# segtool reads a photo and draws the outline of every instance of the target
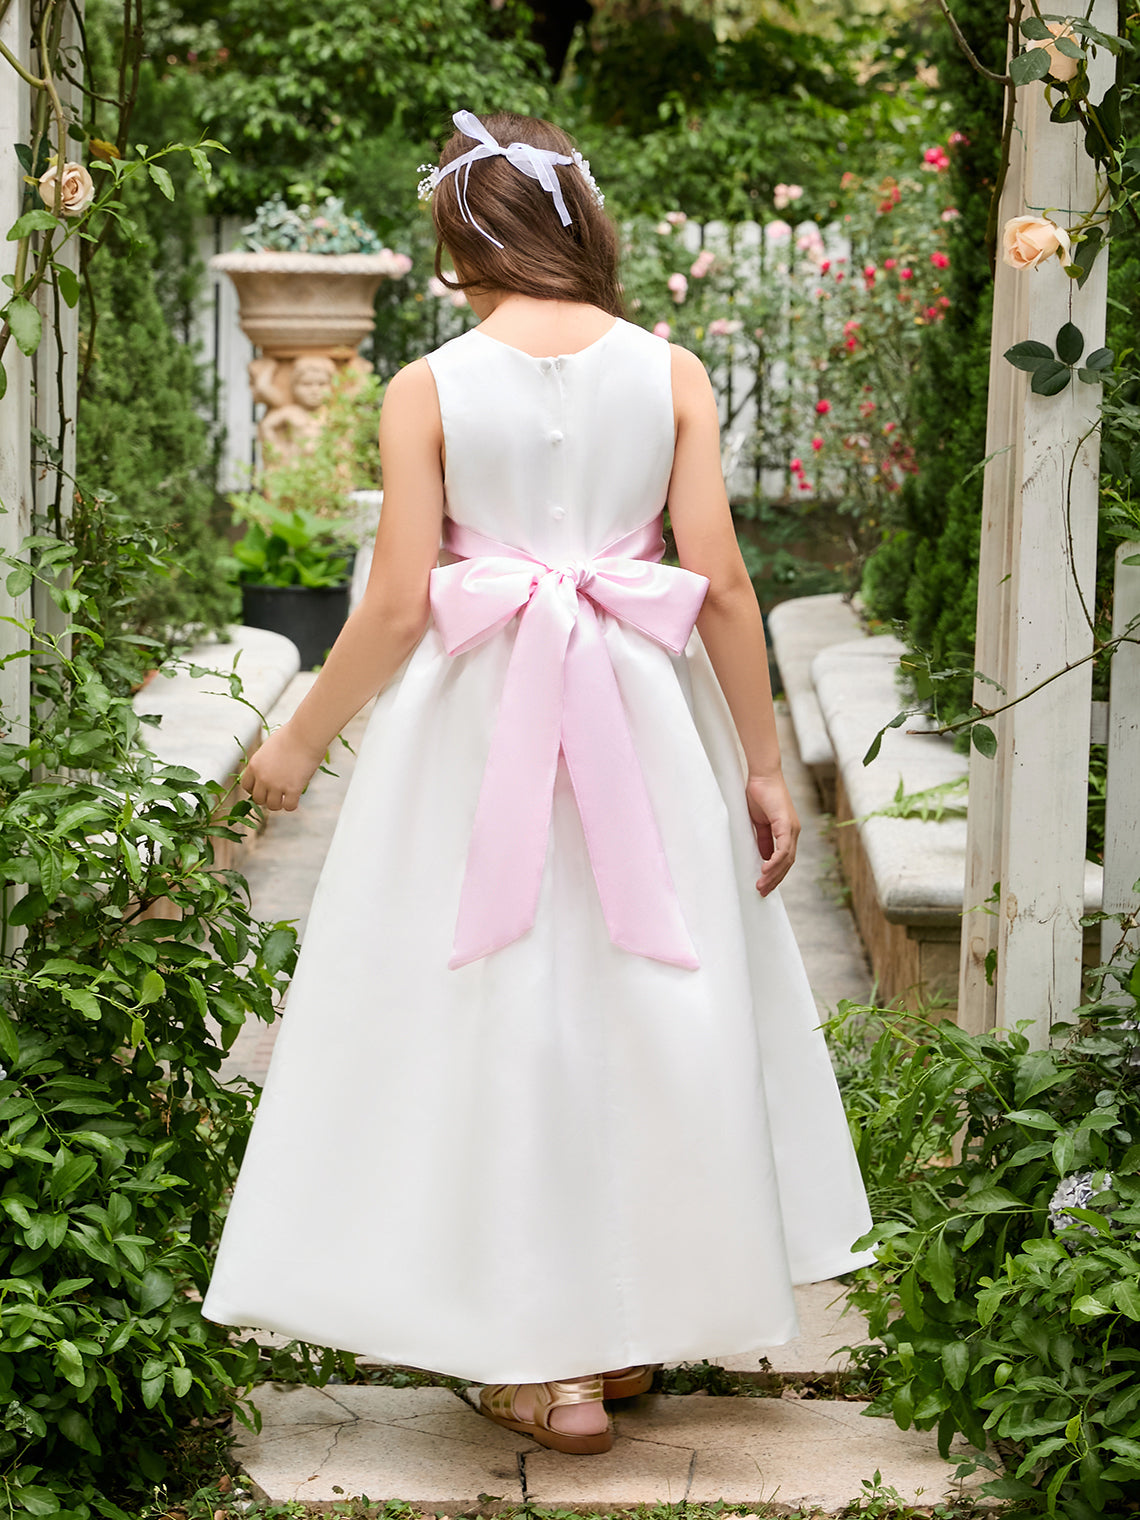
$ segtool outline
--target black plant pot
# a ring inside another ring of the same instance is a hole
[[[297,586],[282,587],[252,584],[242,584],[242,620],[245,625],[280,633],[288,638],[299,648],[301,669],[310,670],[322,663],[348,617],[351,579],[338,585],[321,588]]]

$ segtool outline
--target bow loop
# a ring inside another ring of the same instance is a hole
[[[708,587],[706,578],[661,563],[660,516],[588,561],[548,565],[527,553],[449,521],[444,548],[465,557],[431,572],[430,601],[436,625],[448,654],[461,654],[485,642],[521,613],[479,798],[467,862],[450,966],[458,967],[508,945],[533,926],[546,852],[559,753],[566,760],[611,941],[629,951],[690,969],[698,964],[681,912],[595,607],[619,619],[676,654],[684,649]]]

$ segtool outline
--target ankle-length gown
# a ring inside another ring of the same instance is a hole
[[[552,814],[543,831],[532,926],[503,946],[454,966],[458,913],[481,788],[493,742],[505,744],[521,811],[538,784],[525,746],[551,706],[532,665],[505,703],[508,666],[528,615],[496,604],[470,647],[448,654],[437,617],[373,708],[322,875],[203,1310],[205,1316],[482,1382],[558,1379],[638,1363],[710,1358],[783,1342],[800,1333],[792,1288],[872,1262],[875,1253],[850,1249],[872,1221],[816,1007],[778,890],[762,899],[754,886],[762,864],[744,799],[742,756],[728,706],[697,633],[677,653],[591,597],[591,577],[609,546],[653,541],[666,500],[675,444],[668,342],[621,319],[581,352],[540,359],[473,329],[429,353],[445,432],[447,539],[469,556],[491,539],[537,585],[552,566],[573,655],[594,635],[588,670],[576,670],[576,744],[604,780],[587,801],[600,864],[588,854],[570,740],[554,745]],[[603,914],[602,890],[652,936],[669,915],[653,907],[663,891],[681,917],[660,931],[677,952],[628,948]],[[471,881],[467,905],[476,936],[510,910],[484,858]],[[665,856],[644,863],[651,894],[636,901],[636,882],[595,879],[646,852],[647,827]],[[648,800],[652,817],[614,818],[605,806],[630,787]],[[611,560],[609,584],[640,586],[641,560]],[[483,820],[483,856],[508,830],[501,811]],[[636,750],[634,779],[616,729]],[[475,603],[487,589],[476,577],[464,585]],[[513,739],[495,728],[509,704]],[[612,714],[612,667],[623,712]]]

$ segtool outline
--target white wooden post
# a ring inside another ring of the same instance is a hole
[[[1012,343],[1031,338],[1053,345],[1058,328],[1068,319],[1084,333],[1087,352],[1103,344],[1108,260],[1103,253],[1081,290],[1054,258],[1022,272],[999,262],[995,284],[987,455],[995,455],[986,471],[979,577],[976,668],[1000,682],[1007,696],[979,680],[974,700],[990,708],[1019,694],[1092,649],[1092,635],[1083,606],[1092,611],[1095,577],[1098,454],[1096,434],[1077,447],[1094,423],[1101,391],[1077,380],[1052,399],[1030,393],[1028,376],[1001,357]],[[1032,1019],[1029,1037],[1037,1047],[1047,1045],[1052,1022],[1070,1016],[1080,997],[1091,665],[1083,665],[996,718],[997,756],[972,753],[959,1021],[972,1032]],[[1072,226],[1096,202],[1096,173],[1075,126],[1051,123],[1042,83],[1019,88],[1013,150],[998,223],[1020,214],[1051,215],[1061,226]],[[1114,78],[1115,62],[1103,49],[1090,66],[1090,97],[1098,102]],[[1090,20],[1105,32],[1116,32],[1116,9],[1111,0],[1094,0]],[[1000,881],[997,916],[986,914],[981,905]],[[993,986],[986,984],[985,963],[989,951],[997,951]]]
[[[0,533],[0,548],[13,554],[30,529],[31,491],[30,441],[32,364],[10,339],[3,358],[7,379],[7,393],[0,402]],[[0,219],[4,232],[20,215],[24,170],[14,153],[14,143],[27,141],[30,112],[30,88],[4,59],[0,58]],[[0,668],[0,730],[21,740],[28,715],[28,661],[18,658]],[[31,31],[30,0],[13,0],[0,24],[0,37],[10,52],[27,67]],[[6,594],[6,573],[0,573],[0,618],[27,618],[31,605],[29,594],[13,600]],[[9,655],[25,645],[24,636],[7,621],[0,621],[0,654]],[[15,269],[16,242],[0,241],[0,272],[11,274]]]
[[[1118,645],[1111,661],[1104,866],[1103,908],[1108,914],[1135,913],[1140,909],[1140,897],[1134,889],[1140,878],[1140,643],[1128,642]],[[1140,641],[1140,564],[1126,565],[1126,559],[1140,557],[1140,541],[1119,545],[1116,556],[1113,607],[1113,634],[1120,635],[1131,627],[1131,636]],[[1101,959],[1106,962],[1121,939],[1121,924],[1111,919],[1102,924]],[[1126,940],[1131,952],[1140,954],[1140,928],[1132,928]],[[1105,993],[1112,998],[1118,989],[1106,982]]]
[[[57,487],[60,491],[60,521],[70,518],[76,458],[76,423],[79,329],[79,306],[70,308],[60,299],[57,306],[52,284],[45,280],[35,295],[43,322],[43,337],[35,356],[34,424],[53,444],[62,446],[61,475],[54,469],[36,472],[33,484],[35,514],[50,523],[54,510]],[[61,35],[61,52],[68,59],[74,83],[61,76],[56,83],[62,106],[81,112],[82,93],[78,82],[82,72],[81,41],[76,11],[69,7],[65,13]],[[37,629],[58,637],[71,620],[52,600],[46,587],[36,583],[31,594]],[[59,247],[54,261],[71,269],[78,277],[80,241],[75,235]],[[68,151],[79,152],[81,145],[68,138]],[[82,20],[82,0],[76,6]]]

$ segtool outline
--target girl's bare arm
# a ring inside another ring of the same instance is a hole
[[[782,773],[761,613],[736,538],[721,467],[719,417],[711,384],[700,358],[683,348],[671,344],[674,409],[677,431],[675,457],[668,495],[669,512],[681,565],[709,578],[709,590],[696,624],[734,719],[747,762],[746,795],[764,865],[757,887],[764,896],[781,881],[794,861],[800,825]]]
[[[252,756],[240,780],[255,801],[272,810],[295,810],[301,795],[335,737],[364,704],[389,682],[421,637],[427,625],[429,575],[438,558],[443,516],[442,425],[434,380],[426,360],[421,358],[397,373],[387,385],[381,413],[379,439],[384,485],[383,505],[368,583],[360,604],[350,616],[310,690],[288,722],[272,733]]]

